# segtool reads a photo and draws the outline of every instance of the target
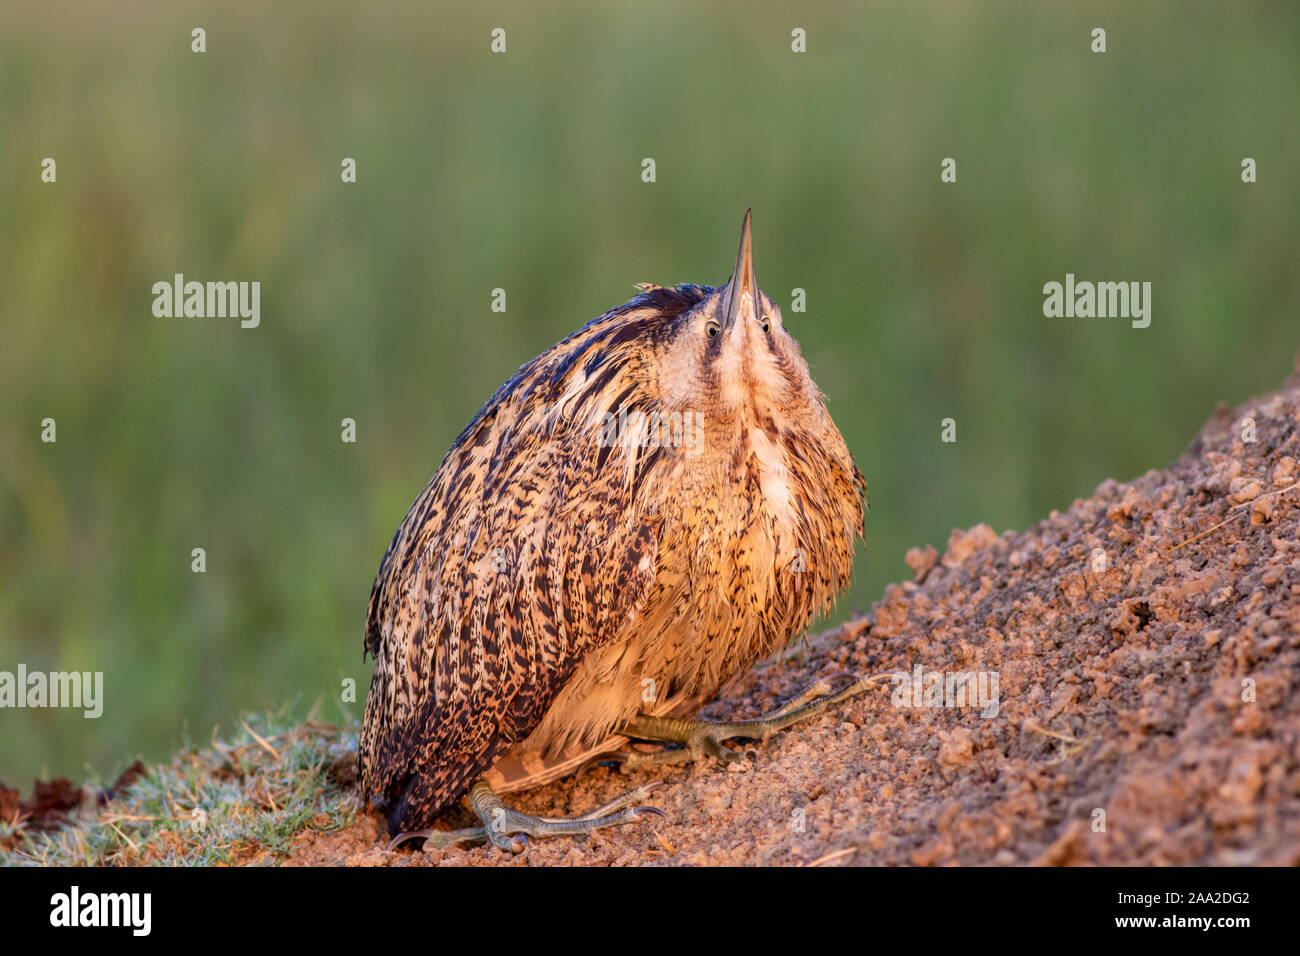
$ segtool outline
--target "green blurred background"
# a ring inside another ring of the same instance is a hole
[[[287,704],[330,720],[356,720],[369,680],[360,638],[371,578],[392,532],[463,424],[518,365],[633,292],[633,282],[726,281],[744,208],[754,207],[758,279],[780,304],[871,487],[872,508],[855,586],[837,617],[870,605],[888,581],[909,577],[903,552],[984,520],[999,530],[1025,527],[1112,477],[1127,479],[1175,458],[1219,400],[1237,401],[1280,385],[1299,345],[1300,10],[1293,4],[1092,4],[1086,13],[1035,3],[712,4],[305,3],[6,3],[0,10],[0,669],[105,671],[105,715],[93,722],[72,711],[0,710],[0,779],[25,786],[33,774],[113,774],[138,754],[154,759],[248,710]],[[1069,272],[1083,279],[1152,281],[1153,324],[1135,331],[1124,320],[1045,319],[1041,286]],[[236,320],[153,318],[151,285],[179,271],[191,279],[261,281],[261,328],[242,330]],[[1092,27],[1108,29],[1108,53],[1089,52]],[[491,28],[507,29],[508,53],[489,53]],[[939,442],[940,419],[957,419],[957,444]],[[957,158],[957,184],[939,182],[942,158]],[[1259,161],[1258,184],[1240,182],[1244,156]],[[40,183],[40,161],[57,159],[58,184]],[[358,183],[340,182],[341,158],[357,159]],[[339,703],[340,681],[358,681],[358,703]],[[39,441],[43,418],[57,419],[57,445]],[[190,52],[192,27],[207,29],[207,53]],[[342,418],[357,420],[357,444],[340,442]],[[807,30],[808,53],[791,53],[792,28]],[[807,289],[807,313],[789,311],[793,288]],[[193,547],[206,548],[207,573],[191,573]],[[508,312],[490,311],[493,288],[507,289]],[[642,158],[657,160],[657,183],[641,182]]]

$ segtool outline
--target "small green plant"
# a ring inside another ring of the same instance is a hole
[[[294,837],[308,830],[332,831],[353,823],[358,807],[354,792],[356,733],[309,719],[295,725],[278,713],[247,716],[230,740],[218,740],[216,727],[209,748],[184,748],[168,763],[151,766],[110,799],[98,804],[89,798],[58,830],[38,831],[21,819],[0,822],[0,865],[275,865],[287,857]],[[94,780],[87,790],[100,790]]]

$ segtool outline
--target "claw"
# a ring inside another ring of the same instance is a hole
[[[526,833],[507,829],[502,831],[488,831],[487,836],[490,843],[504,852],[517,855],[525,850],[530,845]]]
[[[899,670],[889,670],[875,673],[869,676],[866,680],[873,683],[886,678],[909,677],[908,672]]]
[[[581,764],[575,774],[575,779],[579,779],[591,768],[603,763],[611,763],[622,764],[629,760],[630,754],[620,751],[613,751],[608,753],[595,755]]]
[[[477,842],[487,838],[486,830],[479,828],[472,828],[460,830],[442,830],[434,828],[423,829],[423,830],[403,832],[394,837],[387,845],[386,850],[391,851],[410,839],[422,839],[426,841],[424,849],[437,848],[446,848],[464,842]]]
[[[858,676],[855,672],[849,671],[842,671],[830,674],[821,679],[825,681],[831,681],[843,678],[847,678],[854,681],[858,680]]]
[[[386,851],[392,851],[397,847],[408,840],[418,838],[427,839],[433,832],[430,828],[424,830],[403,832],[394,837],[386,847]]]

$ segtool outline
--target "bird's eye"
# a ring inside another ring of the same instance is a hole
[[[714,321],[710,321],[706,326],[706,333],[709,338],[716,338],[720,331],[720,327],[718,323]]]
[[[764,318],[761,326],[764,333],[770,333],[771,324],[769,318],[765,317]]]

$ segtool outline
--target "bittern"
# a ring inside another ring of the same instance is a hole
[[[778,309],[754,281],[750,212],[746,212],[733,274],[723,287],[643,285],[633,299],[595,319],[518,369],[465,427],[396,532],[381,562],[370,599],[364,647],[376,660],[358,753],[365,800],[386,813],[390,833],[424,837],[438,845],[479,838],[518,852],[530,837],[580,833],[641,818],[648,785],[575,819],[534,817],[511,810],[498,795],[546,783],[634,740],[662,742],[662,752],[622,754],[629,767],[701,758],[746,759],[723,741],[767,736],[865,689],[871,677],[838,689],[823,680],[772,714],[753,720],[713,722],[689,718],[752,665],[787,645],[848,586],[856,538],[863,536],[866,486]],[[436,816],[465,794],[483,826],[453,831],[429,829]]]

